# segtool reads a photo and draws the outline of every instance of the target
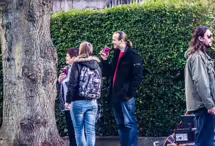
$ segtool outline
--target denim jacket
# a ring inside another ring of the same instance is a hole
[[[185,73],[185,85],[186,103],[187,111],[195,111],[201,108],[205,108],[210,109],[214,107],[215,107],[215,79],[214,74],[215,76],[214,65],[214,61],[206,54],[200,51],[199,51],[189,56],[186,62]]]

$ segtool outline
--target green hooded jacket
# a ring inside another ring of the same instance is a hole
[[[185,85],[186,103],[187,111],[195,111],[201,108],[203,108],[212,109],[215,105],[215,79],[214,74],[215,76],[214,66],[214,62],[208,55],[203,53],[202,51],[199,51],[185,57],[187,58],[185,70]],[[185,55],[188,54],[187,52]]]

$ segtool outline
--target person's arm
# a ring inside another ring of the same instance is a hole
[[[60,86],[62,82],[66,77],[66,75],[62,73],[61,73],[59,77],[58,78],[57,82],[56,83],[57,88],[60,88]]]
[[[77,63],[74,63],[72,66],[70,76],[68,85],[68,89],[66,99],[66,103],[70,104],[72,100],[73,97],[77,95],[74,94],[78,91],[75,90],[77,90],[78,82],[79,82],[78,80],[79,76],[79,72]]]
[[[142,59],[140,55],[139,54],[135,54],[132,59],[132,67],[131,80],[129,85],[128,92],[127,94],[128,98],[134,97],[134,96],[136,93],[136,91],[139,85],[142,82],[143,78],[143,70]]]
[[[104,53],[102,49],[100,52],[101,53],[99,53],[102,59],[101,62],[102,75],[105,77],[109,77],[110,76],[110,72],[111,66],[109,63],[109,55],[110,57],[109,53],[107,54]]]
[[[58,83],[61,84],[64,79],[66,78],[66,74],[65,73],[61,73],[58,79]]]
[[[67,75],[63,72],[59,75],[56,85],[57,83],[57,87],[61,87],[60,86],[62,82],[66,77]],[[67,70],[66,73],[68,70],[67,66],[66,68],[65,66],[64,71],[66,69]]]
[[[191,66],[192,78],[194,82],[194,85],[202,101],[207,109],[209,110],[215,107],[215,106],[214,102],[210,93],[209,77],[208,76],[207,69],[200,55],[195,55],[197,56],[193,56],[193,61],[192,59]]]
[[[60,84],[58,80],[57,79],[56,86],[58,88],[60,88],[61,82]]]

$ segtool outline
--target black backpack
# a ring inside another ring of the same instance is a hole
[[[84,98],[91,99],[96,99],[100,98],[101,94],[102,79],[101,72],[101,71],[99,67],[96,69],[90,69],[89,67],[85,66],[83,66],[80,72],[79,85],[79,96],[86,97]]]

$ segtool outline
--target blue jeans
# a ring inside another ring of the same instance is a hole
[[[118,125],[118,131],[120,138],[120,142],[121,146],[137,146],[138,144],[138,131],[136,118],[135,113],[135,99],[134,97],[126,101],[125,101],[117,103],[113,103],[113,110],[117,125]]]
[[[215,123],[215,115],[209,114],[206,108],[203,108],[199,110],[194,112],[194,113],[196,117],[197,127],[195,137],[195,146],[213,146],[214,133]]]
[[[75,132],[75,134],[77,146],[94,146],[95,144],[95,126],[97,111],[98,110],[97,101],[95,100],[81,100],[77,101],[71,102],[71,106],[70,109],[71,117],[72,119]],[[86,136],[85,138],[85,134],[86,132]]]

